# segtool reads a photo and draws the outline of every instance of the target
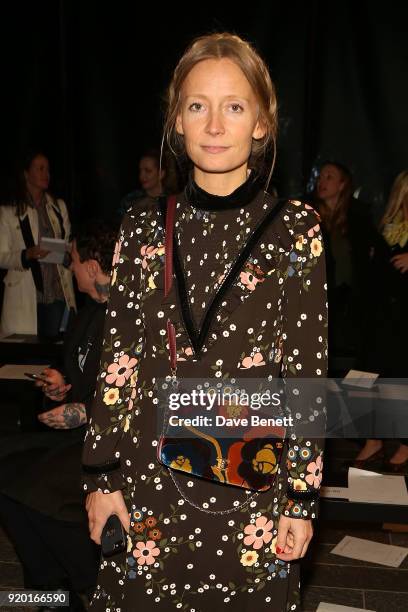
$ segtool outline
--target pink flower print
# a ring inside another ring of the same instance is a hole
[[[241,283],[247,287],[250,291],[254,291],[256,287],[256,286],[260,281],[259,279],[254,276],[251,272],[241,272],[240,275],[240,279]]]
[[[136,388],[133,388],[131,394],[128,404],[128,408],[127,408],[129,411],[133,409],[134,401],[134,400],[136,397],[136,392],[137,394]]]
[[[261,268],[250,263],[245,266],[245,270],[240,273],[240,280],[243,285],[246,286],[249,291],[254,291],[258,283],[264,282],[264,273]]]
[[[119,362],[114,362],[109,365],[107,370],[109,374],[107,375],[106,380],[107,384],[114,384],[118,387],[122,387],[125,383],[130,377],[137,363],[137,358],[131,358],[127,355],[120,356]]]
[[[133,555],[137,560],[138,565],[150,565],[154,563],[156,558],[160,553],[160,549],[158,548],[153,540],[150,540],[145,543],[143,542],[138,542],[133,552]]]
[[[112,267],[114,267],[118,262],[119,264],[120,255],[122,244],[120,240],[118,240],[115,245],[113,258],[112,263]]]
[[[251,368],[252,367],[257,367],[265,365],[265,362],[263,358],[262,353],[258,352],[252,357],[245,357],[242,361],[241,367],[247,369]]]
[[[254,550],[260,549],[264,544],[268,544],[272,539],[272,532],[273,522],[272,520],[268,520],[266,516],[261,516],[256,519],[255,524],[250,524],[245,527],[244,533],[247,534],[243,541],[246,546],[250,546],[253,545]]]
[[[315,488],[319,487],[322,479],[322,475],[323,463],[321,456],[318,456],[315,462],[311,462],[307,467],[308,474],[305,479],[307,483]]]
[[[191,347],[188,347],[184,349],[181,349],[180,353],[177,358],[177,361],[186,361],[186,360],[185,356],[189,356],[193,355],[193,351]]]
[[[143,245],[141,248],[141,255],[145,257],[151,257],[157,250],[157,248],[152,245]]]
[[[310,229],[309,229],[307,233],[308,237],[313,237],[314,234],[319,232],[320,230],[320,225],[318,224],[316,225]]]
[[[155,256],[155,255],[159,249],[158,248],[151,245],[143,245],[140,252],[143,257],[142,264],[142,269],[146,269],[148,265],[147,260],[150,259]]]

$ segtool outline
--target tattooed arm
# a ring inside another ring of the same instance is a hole
[[[40,414],[38,418],[41,422],[50,427],[56,429],[71,429],[79,427],[86,423],[87,419],[85,405],[81,403],[67,403]]]

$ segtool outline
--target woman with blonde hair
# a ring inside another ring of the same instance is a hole
[[[183,447],[169,445],[159,416],[156,383],[163,378],[175,384],[197,377],[219,392],[240,378],[255,378],[260,385],[275,378],[324,377],[326,372],[326,304],[324,255],[318,219],[312,208],[299,202],[279,201],[269,195],[262,167],[269,147],[276,142],[277,100],[267,67],[252,46],[234,34],[224,33],[203,36],[192,43],[177,65],[168,92],[168,107],[164,134],[175,155],[191,160],[192,172],[185,191],[161,206],[136,207],[125,216],[116,250],[98,388],[83,454],[84,481],[91,538],[98,543],[109,515],[116,514],[127,532],[126,552],[102,559],[93,605],[95,610],[218,610],[230,603],[235,610],[268,609],[276,611],[299,609],[299,558],[304,557],[312,535],[312,521],[316,516],[322,466],[322,442],[312,436],[277,438],[268,430],[258,437],[251,433],[213,461],[211,444],[198,432]],[[312,421],[318,414],[317,405],[308,405],[301,400]],[[223,441],[211,438],[219,454]],[[298,402],[298,388],[290,401]],[[234,406],[236,416],[242,409]]]
[[[403,273],[408,272],[408,253],[404,251],[408,241],[408,170],[404,170],[398,175],[393,183],[388,202],[385,212],[380,224],[380,228],[383,236],[390,248],[401,252],[393,256],[391,261],[395,268]]]

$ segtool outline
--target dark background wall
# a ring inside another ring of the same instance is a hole
[[[316,0],[254,1],[247,5],[229,2],[143,4],[139,1],[43,0],[36,2],[15,0],[3,4],[0,29],[2,89],[0,190],[6,194],[15,165],[27,147],[38,146],[47,152],[51,160],[54,191],[67,199],[74,216],[106,213],[114,208],[123,195],[137,186],[137,160],[144,148],[160,141],[163,97],[172,69],[191,37],[215,30],[232,30],[254,42],[268,63],[278,91],[280,114],[279,152],[275,183],[280,193],[295,196],[303,192],[314,163],[327,157],[338,159],[352,168],[363,197],[380,209],[394,176],[408,165],[408,86],[407,82],[408,50],[406,39],[408,8],[405,4],[362,1],[327,2]]]

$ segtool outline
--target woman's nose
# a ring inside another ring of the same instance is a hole
[[[224,127],[221,114],[217,111],[211,111],[209,115],[208,120],[206,131],[212,135],[216,135],[220,134],[224,132]]]

